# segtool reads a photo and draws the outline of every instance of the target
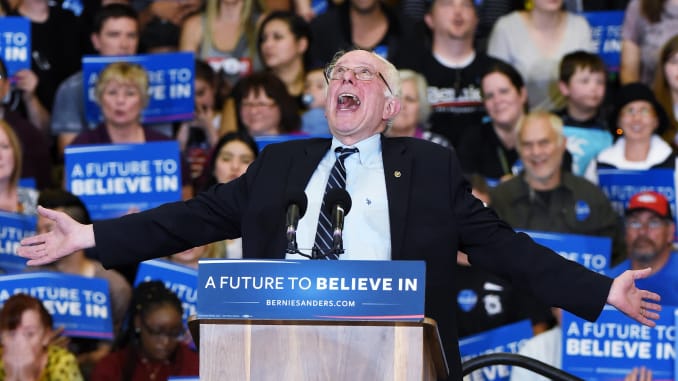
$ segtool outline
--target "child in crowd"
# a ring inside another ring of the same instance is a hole
[[[605,95],[606,77],[605,64],[598,55],[583,51],[577,51],[565,55],[561,61],[560,67],[559,90],[566,99],[566,108],[556,112],[562,119],[564,126],[563,132],[567,140],[567,149],[573,157],[572,169],[574,174],[582,176],[590,161],[596,157],[598,153],[612,144],[612,137],[606,121],[601,112],[603,102]]]
[[[305,87],[303,99],[309,109],[302,116],[302,132],[312,135],[330,135],[328,124],[324,112],[326,97],[326,87],[327,85],[322,68],[316,68],[307,71],[305,79]]]

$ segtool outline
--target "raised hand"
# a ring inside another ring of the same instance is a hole
[[[56,223],[52,231],[23,239],[21,245],[18,249],[18,255],[29,259],[27,265],[44,265],[55,261],[74,252],[95,246],[94,234],[92,225],[87,225],[81,224],[73,219],[65,213],[44,208],[39,205],[38,213],[44,217],[52,220]]]
[[[660,302],[660,296],[656,293],[645,290],[638,289],[635,285],[635,280],[645,278],[651,274],[651,268],[646,268],[641,270],[628,270],[615,278],[608,294],[607,303],[613,306],[626,315],[642,324],[650,327],[654,327],[659,316],[658,312],[661,311],[661,306],[655,302]]]

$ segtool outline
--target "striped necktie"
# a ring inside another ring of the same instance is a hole
[[[322,205],[320,211],[317,231],[315,241],[314,249],[316,249],[321,258],[332,259],[338,259],[337,253],[332,253],[333,245],[333,225],[331,221],[331,216],[325,205],[325,197],[323,197]],[[334,150],[337,157],[334,165],[331,170],[326,187],[324,195],[333,189],[339,188],[343,189],[346,185],[346,169],[343,161],[349,156],[357,152],[358,148],[350,148],[338,147]]]

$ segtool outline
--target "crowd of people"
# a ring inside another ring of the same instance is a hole
[[[661,294],[674,292],[678,278],[670,275],[675,213],[664,196],[656,193],[636,195],[622,217],[597,185],[600,169],[676,169],[678,82],[678,0],[583,1],[413,0],[390,1],[352,0],[318,2],[307,0],[188,0],[177,2],[122,0],[83,1],[83,12],[71,12],[64,1],[32,0],[0,0],[0,13],[29,18],[32,32],[32,67],[10,74],[0,58],[0,211],[37,216],[38,205],[61,211],[82,224],[90,223],[86,206],[63,188],[64,151],[70,145],[136,143],[178,140],[181,157],[181,198],[187,200],[217,184],[236,180],[260,154],[256,139],[272,135],[330,136],[325,103],[342,102],[342,107],[358,108],[361,99],[328,99],[327,86],[337,76],[354,76],[357,81],[372,81],[375,74],[367,67],[343,67],[342,73],[324,71],[337,51],[357,48],[372,51],[396,65],[399,88],[390,88],[394,81],[378,72],[386,93],[400,98],[399,114],[388,121],[383,136],[426,139],[456,153],[462,171],[476,195],[515,229],[610,237],[615,277],[627,269],[653,268],[646,287]],[[24,380],[48,372],[74,372],[70,379],[113,380],[161,380],[170,375],[197,375],[197,354],[185,345],[181,305],[161,283],[143,284],[132,291],[135,268],[107,269],[81,250],[50,265],[49,270],[107,279],[112,294],[115,342],[74,340],[59,346],[49,316],[27,296],[8,299],[0,316],[0,331],[36,330],[34,342],[6,347],[4,333],[1,369],[8,379]],[[98,75],[94,96],[103,116],[97,124],[85,116],[84,81],[79,59],[84,55],[119,56],[171,51],[195,53],[194,118],[170,123],[145,123],[142,115],[149,102],[149,75],[142,66],[122,60],[109,65]],[[472,290],[479,295],[492,295],[500,307],[479,303],[455,308],[459,337],[529,318],[535,334],[559,334],[557,314],[507,282],[472,265],[458,252],[455,289],[447,298],[457,305],[459,292]],[[581,11],[625,10],[618,78],[594,51],[592,30]],[[183,265],[196,267],[199,257],[243,258],[242,239],[231,238],[166,256]],[[39,216],[37,233],[50,232],[55,222]],[[500,284],[498,291],[481,290],[485,282]],[[23,178],[33,178],[34,187],[19,182]]]

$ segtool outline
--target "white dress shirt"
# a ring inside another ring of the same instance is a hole
[[[352,199],[352,206],[345,219],[343,235],[344,253],[339,258],[345,260],[391,260],[391,246],[388,204],[381,146],[381,136],[377,134],[354,145],[360,151],[345,158],[346,175],[346,189]],[[298,248],[305,254],[310,254],[314,243],[320,210],[328,178],[336,160],[335,148],[343,146],[338,140],[333,139],[331,147],[319,164],[306,187],[305,192],[308,198],[308,205],[306,213],[299,223],[297,233]],[[287,254],[286,259],[304,259],[299,255]]]

